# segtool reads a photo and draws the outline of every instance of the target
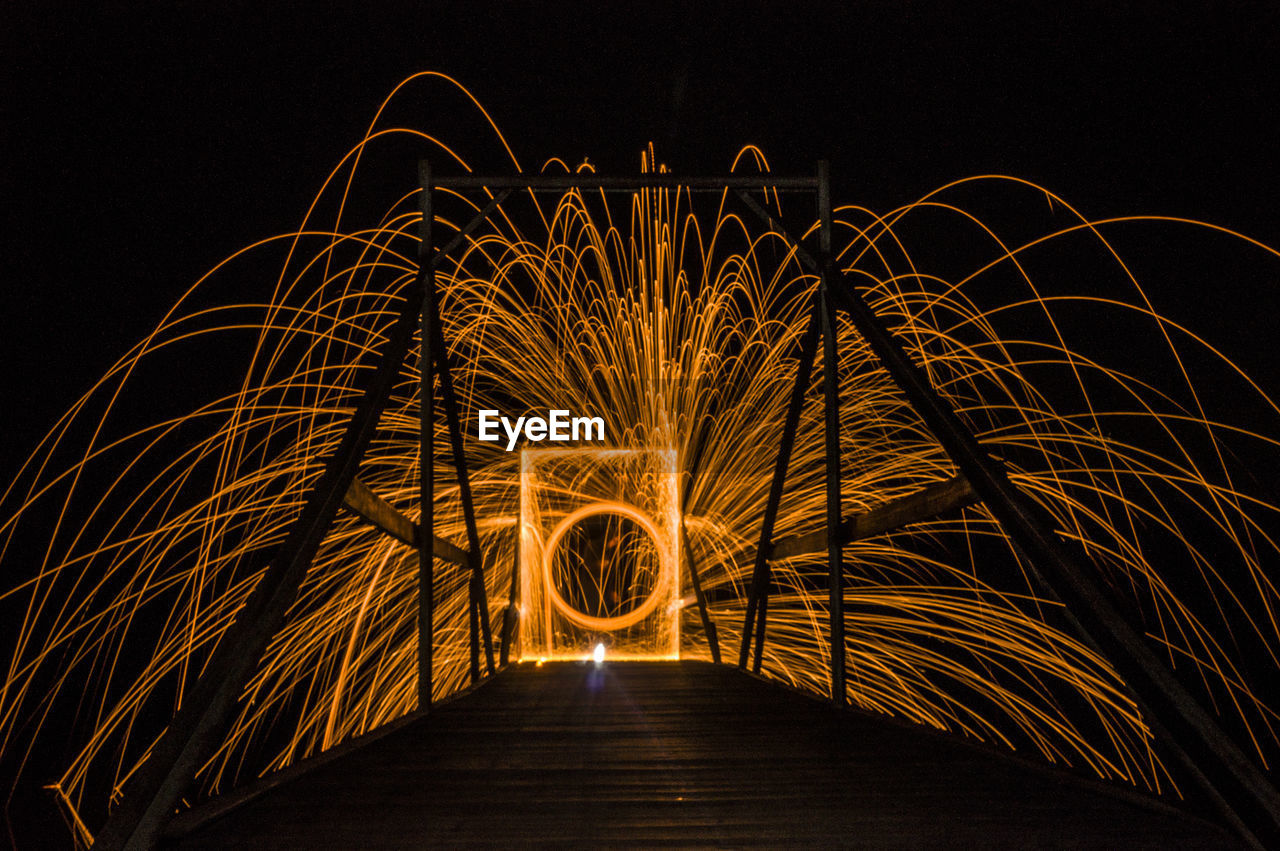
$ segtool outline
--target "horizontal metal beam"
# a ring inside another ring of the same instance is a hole
[[[606,176],[590,174],[538,175],[480,175],[432,176],[431,188],[468,189],[505,189],[541,191],[562,191],[570,189],[601,190],[607,192],[632,192],[646,188],[685,189],[697,192],[722,192],[728,190],[772,189],[786,191],[816,191],[818,182],[816,176],[782,177],[768,174],[750,175],[736,174],[712,177],[665,174],[648,174],[629,176]]]
[[[372,491],[365,483],[356,477],[343,498],[343,507],[356,514],[389,536],[409,546],[417,547],[421,536],[421,528]],[[432,551],[436,557],[461,565],[468,565],[469,552],[438,536],[434,536]]]
[[[885,533],[906,525],[927,520],[949,511],[976,503],[980,499],[962,474],[949,480],[932,485],[909,495],[869,510],[847,516],[840,524],[840,539],[843,544]],[[776,561],[825,551],[827,546],[826,528],[788,537],[775,541],[771,558]]]

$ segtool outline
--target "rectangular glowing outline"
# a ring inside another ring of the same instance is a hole
[[[659,475],[655,492],[658,508],[651,520],[663,533],[664,540],[656,541],[661,557],[661,578],[667,589],[653,617],[666,619],[666,635],[659,637],[659,644],[667,648],[665,652],[640,653],[610,649],[607,658],[611,661],[668,660],[679,659],[681,600],[679,563],[680,551],[677,452],[671,449],[599,449],[576,447],[572,448],[520,449],[520,462],[519,625],[517,658],[522,661],[590,660],[593,647],[585,647],[569,652],[552,647],[552,620],[562,616],[554,612],[549,596],[539,592],[545,581],[539,531],[544,538],[551,529],[538,530],[531,523],[533,492],[538,487],[537,468],[541,460],[563,461],[574,456],[598,462],[614,458],[652,456],[651,469]]]

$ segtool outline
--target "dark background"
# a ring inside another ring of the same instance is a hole
[[[1012,4],[865,2],[840,7],[794,3],[636,5],[462,4],[380,2],[343,7],[276,3],[126,4],[119,10],[8,0],[0,14],[0,411],[0,483],[7,482],[44,431],[212,265],[251,241],[296,227],[326,174],[362,135],[383,97],[414,70],[441,70],[459,79],[486,106],[528,170],[557,155],[574,165],[587,156],[603,173],[634,173],[647,142],[679,173],[722,173],[743,144],[761,145],[776,171],[810,173],[818,157],[830,158],[835,200],[887,211],[953,179],[984,173],[1012,173],[1058,192],[1089,217],[1145,213],[1206,219],[1280,246],[1280,173],[1274,161],[1280,85],[1280,16],[1273,4],[1167,3],[1083,3],[1019,10]],[[1240,247],[1189,253],[1174,230],[1138,245],[1135,258],[1157,307],[1204,332],[1275,392],[1280,386],[1273,322],[1280,261],[1230,260]],[[406,106],[399,115],[461,146],[473,138],[493,163],[493,141],[456,96]],[[199,383],[220,371],[215,361],[174,366],[168,378]],[[401,193],[414,184],[415,159],[405,152]],[[241,299],[266,299],[267,291],[236,291]]]
[[[1280,244],[1280,174],[1273,161],[1275,111],[1280,102],[1279,19],[1273,4],[1162,4],[1063,3],[1050,12],[1011,9],[1015,4],[897,2],[850,3],[838,12],[817,4],[645,4],[637,8],[527,4],[374,3],[352,7],[256,3],[124,5],[124,10],[73,8],[61,3],[6,3],[0,33],[3,235],[0,250],[0,479],[6,479],[40,434],[209,267],[249,241],[295,227],[326,173],[362,134],[382,98],[416,69],[444,70],[466,84],[491,112],[528,169],[557,154],[574,164],[587,155],[602,172],[635,172],[643,146],[654,141],[661,159],[683,173],[723,171],[742,144],[761,144],[779,172],[810,172],[819,156],[831,158],[836,200],[887,210],[954,178],[989,172],[1016,174],[1055,190],[1090,216],[1153,212],[1207,219]],[[1164,309],[1192,303],[1197,326],[1268,377],[1275,368],[1269,340],[1275,266],[1269,279],[1203,281],[1186,274],[1148,282]],[[493,147],[479,127],[454,132],[440,120],[461,112],[455,102],[421,105],[414,117],[456,142],[472,135]],[[415,167],[406,155],[406,186]]]

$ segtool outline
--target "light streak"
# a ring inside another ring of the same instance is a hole
[[[213,269],[51,429],[4,495],[0,529],[11,652],[0,692],[0,745],[15,771],[45,742],[70,743],[53,785],[81,835],[141,761],[249,593],[335,445],[416,265],[415,194],[407,189],[375,221],[350,223],[369,204],[360,179],[388,139],[413,139],[441,169],[470,170],[456,150],[425,131],[382,125],[383,105],[366,135],[330,174],[298,229],[244,248]],[[1268,417],[1280,408],[1211,344],[1162,316],[1106,236],[1120,222],[1228,236],[1261,264],[1276,264],[1274,249],[1211,225],[1148,216],[1091,221],[1045,189],[1012,177],[989,175],[954,182],[883,216],[853,205],[836,210],[837,260],[991,452],[1009,464],[1015,484],[1054,515],[1061,535],[1078,542],[1164,654],[1264,762],[1276,756],[1276,715],[1257,685],[1278,671],[1276,504],[1249,489],[1233,450],[1276,457],[1273,432],[1212,417],[1194,376],[1212,366],[1215,380],[1234,381]],[[729,198],[652,190],[619,202],[577,191],[538,200],[515,196],[439,270],[441,315],[465,419],[479,410],[568,410],[600,413],[618,450],[674,449],[682,476],[699,446],[701,461],[683,517],[723,646],[738,646],[749,570],[813,286],[784,237],[745,218]],[[849,698],[855,706],[1007,745],[1163,792],[1172,780],[1146,725],[1108,663],[1070,633],[1056,603],[1038,596],[1000,529],[981,505],[845,548]],[[416,554],[343,513],[324,542],[297,600],[244,691],[236,719],[198,778],[201,795],[281,767],[382,725],[416,708]],[[839,325],[844,513],[867,509],[952,477],[955,469],[851,328]],[[823,695],[828,691],[824,566],[816,556],[777,564],[763,661],[767,674]],[[499,623],[519,545],[520,455],[468,438],[492,620]],[[242,377],[227,393],[134,431],[120,427],[148,364],[182,357],[185,346],[246,341],[241,357],[222,360]],[[417,517],[417,355],[410,357],[359,476],[409,518]],[[816,530],[823,520],[822,416],[814,371],[778,527],[781,535]],[[467,684],[467,575],[437,561],[436,698]],[[437,535],[462,541],[463,524],[441,408],[437,406]],[[280,247],[287,257],[263,284],[264,303],[208,308],[223,277],[262,272],[254,258]],[[982,193],[1042,209],[1046,194],[1057,204],[1042,227],[1031,217],[1004,231],[983,219]],[[1145,370],[1086,333],[1103,319],[1164,360]],[[707,656],[695,605],[675,606],[683,658]],[[437,230],[456,229],[484,202],[440,191]],[[1106,277],[1107,294],[1059,292],[1051,282],[1067,259],[1082,279]],[[419,75],[396,87],[397,100],[425,86],[455,87],[441,75]],[[809,220],[775,195],[769,205],[803,232]],[[746,148],[734,167],[765,167],[763,152]],[[689,591],[683,572],[674,602]]]

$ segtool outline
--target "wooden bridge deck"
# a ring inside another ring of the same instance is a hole
[[[723,666],[683,662],[514,665],[471,693],[305,768],[256,784],[256,794],[232,794],[183,815],[170,826],[169,844],[176,849],[421,848],[447,844],[581,846],[623,845],[945,847],[1233,848],[1237,844],[1225,831],[1145,797],[1017,760],[990,749],[860,714],[836,712],[823,703]]]

